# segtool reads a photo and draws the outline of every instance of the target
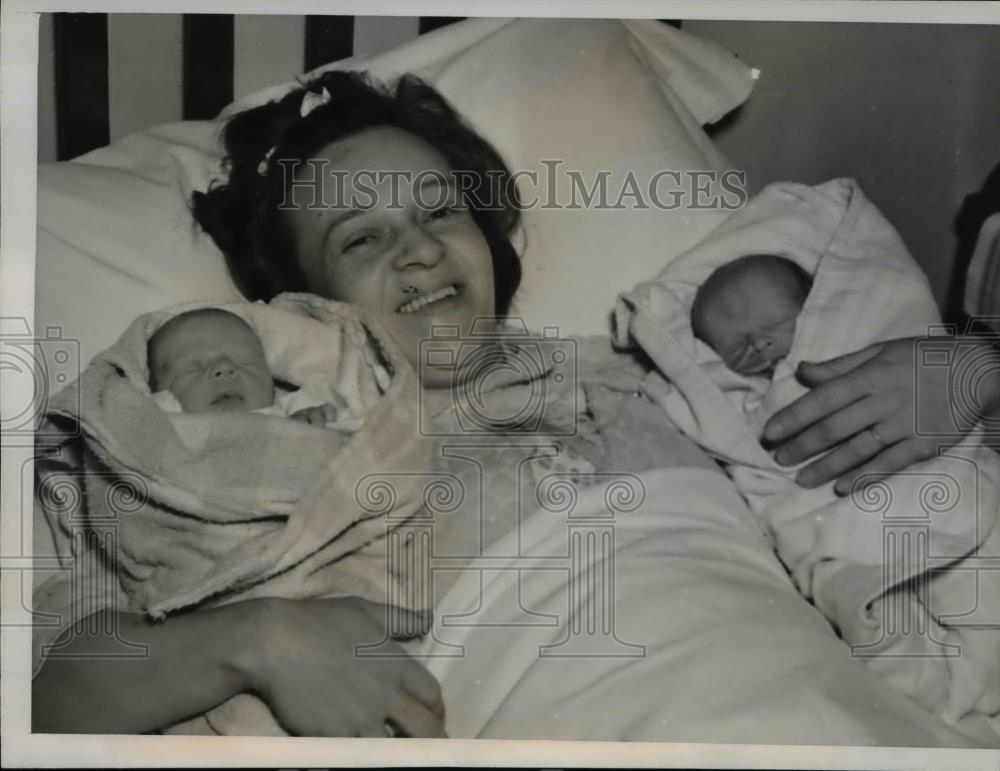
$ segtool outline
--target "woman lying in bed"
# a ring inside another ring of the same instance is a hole
[[[489,145],[465,125],[431,88],[405,79],[392,96],[379,95],[354,76],[329,72],[307,88],[234,118],[225,135],[230,164],[227,184],[195,198],[195,216],[223,251],[234,279],[249,299],[270,298],[283,291],[305,291],[358,305],[375,314],[419,368],[420,341],[429,336],[432,324],[457,324],[465,337],[476,318],[504,317],[520,281],[520,263],[508,237],[518,221],[517,200],[504,162]],[[34,731],[132,733],[155,730],[204,712],[245,690],[259,694],[290,734],[382,736],[387,719],[411,736],[444,736],[444,710],[438,682],[399,647],[397,658],[355,658],[354,644],[381,638],[382,609],[354,600],[299,600],[258,599],[171,617],[155,625],[137,614],[102,612],[111,635],[72,639],[60,658],[47,661],[35,679],[32,704]],[[928,452],[904,422],[913,394],[907,342],[884,345],[803,374],[817,390],[771,422],[767,436],[787,440],[788,460],[808,456],[857,434],[818,464],[809,484],[845,474],[867,462],[884,471],[899,469]],[[678,432],[664,428],[657,453],[665,465],[714,467],[710,460]],[[451,400],[447,387],[461,384],[465,374],[445,367],[423,367],[426,392],[445,409]],[[113,657],[122,640],[148,646],[148,657],[130,660]],[[294,192],[284,183],[282,159],[317,161],[296,171]],[[864,429],[876,423],[889,448],[863,445]],[[472,170],[473,187],[456,188],[454,171]],[[892,400],[868,397],[888,386],[896,393]],[[287,195],[300,206],[281,210]],[[423,181],[418,198],[409,182]],[[358,193],[354,204],[343,196]]]

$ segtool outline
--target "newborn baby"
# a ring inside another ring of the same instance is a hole
[[[691,311],[691,321],[694,335],[712,348],[728,368],[741,375],[771,377],[778,362],[789,354],[794,336],[796,321],[812,285],[811,275],[792,260],[768,254],[755,254],[739,258],[715,270],[698,290]]]
[[[276,395],[275,383],[265,356],[261,341],[249,324],[235,314],[219,309],[208,308],[181,313],[163,324],[149,339],[147,360],[150,372],[150,387],[159,406],[167,412],[203,413],[218,412],[248,412],[284,416],[321,426],[337,420],[339,408],[346,409],[346,402],[327,388],[312,388]]]

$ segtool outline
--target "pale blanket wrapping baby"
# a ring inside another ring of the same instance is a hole
[[[895,232],[852,180],[834,180],[814,188],[787,183],[771,185],[688,252],[676,259],[656,278],[621,296],[616,309],[616,344],[640,347],[658,367],[643,382],[643,392],[664,408],[676,424],[720,460],[770,534],[779,555],[800,589],[835,624],[856,655],[925,707],[975,739],[991,746],[1000,744],[1000,571],[988,569],[1000,558],[1000,456],[981,444],[981,427],[945,453],[851,496],[838,498],[829,484],[811,491],[795,485],[796,468],[780,467],[759,442],[765,420],[807,391],[793,375],[800,360],[822,361],[883,339],[925,335],[940,319],[928,283]],[[715,269],[743,255],[768,253],[793,260],[813,276],[813,285],[798,319],[789,355],[777,364],[771,380],[744,377],[728,369],[712,349],[694,337],[690,316],[696,290]]]
[[[339,395],[334,393],[328,386],[308,386],[292,391],[278,391],[274,397],[274,403],[269,407],[253,410],[253,414],[281,417],[292,417],[295,413],[308,408],[321,406],[339,401]],[[347,412],[338,412],[335,420],[327,421],[326,427],[344,432],[353,432],[362,426],[363,418]],[[182,405],[170,391],[164,390],[152,394],[153,400],[165,413],[179,414],[184,412]]]
[[[353,596],[423,610],[429,600],[406,571],[387,565],[387,535],[423,510],[423,489],[414,479],[431,468],[431,445],[417,431],[418,386],[416,374],[394,342],[357,308],[307,295],[288,294],[265,303],[198,304],[146,315],[136,320],[112,348],[97,356],[77,381],[53,397],[38,436],[45,437],[44,454],[37,462],[37,500],[63,548],[64,569],[35,590],[35,611],[59,617],[59,624],[38,627],[35,640],[35,672],[58,633],[79,619],[106,606],[159,618],[169,612],[262,596],[294,597]],[[307,393],[334,392],[347,404],[336,421],[357,429],[349,435],[298,421],[243,412],[192,414],[163,411],[148,386],[147,341],[162,323],[181,312],[204,307],[218,307],[244,319],[260,339],[272,376]],[[244,694],[207,714],[214,732],[231,733],[269,721],[264,704]],[[372,468],[396,469],[390,497],[370,482]],[[107,561],[115,566],[105,582],[86,576]]]

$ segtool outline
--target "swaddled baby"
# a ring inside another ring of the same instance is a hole
[[[345,414],[338,420],[347,405],[345,400],[328,388],[312,386],[289,392],[278,392],[260,339],[247,322],[231,312],[215,308],[205,308],[182,313],[163,324],[150,338],[148,344],[148,361],[153,398],[164,411],[176,413],[247,412],[288,417],[315,425],[325,425],[345,431],[357,429],[358,421]]]
[[[52,397],[45,418],[54,451],[38,463],[39,490],[73,489],[71,507],[45,493],[37,499],[73,570],[59,572],[37,590],[38,603],[68,624],[107,606],[159,620],[166,615],[260,597],[352,597],[418,611],[429,608],[404,529],[424,508],[424,485],[432,469],[433,443],[419,431],[419,380],[404,354],[379,323],[359,308],[312,295],[285,293],[265,304],[237,302],[145,314],[133,321],[113,346],[95,356],[75,384]],[[250,694],[243,694],[174,731],[266,734],[283,732],[265,705]],[[311,425],[333,416],[335,428],[357,426],[350,434]],[[36,646],[36,667],[42,661],[49,635]],[[298,417],[298,421],[261,417],[257,411]],[[392,496],[378,496],[391,482]]]
[[[936,574],[936,582],[929,590],[900,587],[892,594],[896,609],[907,606],[907,618],[919,617],[930,627],[925,638],[893,640],[890,634],[872,634],[891,614],[882,598],[874,600],[868,617],[840,624],[848,642],[861,642],[860,655],[888,650],[892,655],[872,658],[871,665],[904,691],[952,723],[973,711],[970,730],[988,736],[1000,732],[1000,670],[997,666],[1000,638],[995,627],[977,628],[983,623],[968,610],[970,597],[987,609],[985,615],[997,613],[997,581],[980,587],[973,576],[947,575]],[[736,259],[717,268],[698,289],[690,312],[693,335],[711,347],[730,371],[749,378],[773,378],[776,365],[790,353],[799,319],[813,283],[812,277],[794,261],[769,254],[756,254]],[[826,516],[843,521],[845,534],[852,529],[851,519],[879,520],[869,511],[845,500],[840,508],[818,509],[817,522]],[[776,523],[785,512],[807,500],[805,490],[801,496],[780,502],[768,495],[755,506]],[[920,484],[926,490],[957,474],[951,469],[924,464],[920,471],[907,472],[912,478],[926,477]],[[946,666],[932,672],[926,661],[943,655],[948,646],[959,652],[963,669],[954,663],[950,683],[942,673],[951,671]],[[758,487],[760,472],[730,466],[732,477],[746,492]],[[839,569],[841,583],[861,586],[863,569],[845,561]],[[977,480],[971,477],[958,486],[959,493],[971,497],[975,484],[996,487],[985,473]],[[881,488],[905,501],[908,479],[906,475]],[[978,506],[975,500],[960,507],[955,499],[956,520],[975,518]],[[788,554],[787,544],[795,540],[795,525],[786,527],[782,555]],[[927,529],[921,532],[933,549],[939,546],[941,537]],[[939,625],[938,618],[946,617],[950,610],[958,631]],[[992,518],[986,517],[980,525],[988,533]],[[881,538],[871,538],[870,546],[883,547]],[[915,508],[903,511],[913,518]],[[887,564],[885,570],[900,570]]]
[[[785,182],[769,186],[700,243],[668,264],[661,273],[618,298],[615,317],[618,345],[638,345],[656,366],[640,388],[687,434],[723,464],[800,591],[830,620],[851,651],[919,704],[977,740],[995,747],[1000,737],[1000,586],[996,576],[976,568],[977,560],[1000,557],[1000,457],[983,446],[981,426],[937,456],[839,497],[831,483],[808,490],[795,482],[800,468],[781,466],[760,442],[766,420],[807,392],[796,373],[799,361],[825,361],[882,341],[924,335],[942,320],[928,282],[891,226],[851,180],[834,180],[814,188]]]

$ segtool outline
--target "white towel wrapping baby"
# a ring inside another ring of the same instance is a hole
[[[47,441],[37,465],[37,498],[64,553],[65,568],[35,590],[35,611],[58,619],[58,624],[40,626],[35,635],[35,672],[61,630],[89,614],[107,607],[158,617],[180,609],[215,605],[260,596],[297,598],[351,596],[423,611],[430,601],[404,554],[390,565],[387,536],[425,510],[422,475],[431,469],[431,447],[416,429],[419,400],[416,374],[396,345],[372,319],[354,307],[306,295],[287,294],[269,303],[194,304],[139,317],[112,348],[97,356],[78,380],[53,397],[38,435]],[[337,423],[361,422],[351,435],[287,418],[246,412],[189,414],[164,412],[154,401],[148,384],[147,343],[153,331],[174,314],[203,307],[221,308],[242,317],[259,337],[273,378],[296,388],[335,391],[347,406]],[[282,733],[262,702],[244,693],[173,731],[203,732],[209,724],[216,733]]]
[[[37,462],[38,499],[54,531],[63,535],[78,559],[94,543],[111,558],[120,592],[73,605],[70,614],[77,616],[108,605],[157,617],[178,609],[264,595],[302,597],[350,595],[381,602],[422,605],[407,589],[405,571],[386,570],[385,534],[422,509],[422,492],[406,473],[394,476],[392,495],[383,500],[364,483],[374,469],[419,473],[430,468],[431,448],[415,429],[418,387],[414,371],[392,340],[356,308],[307,295],[284,295],[269,303],[214,304],[245,319],[258,336],[275,379],[300,388],[323,386],[339,394],[363,426],[350,436],[286,418],[240,412],[193,414],[163,412],[151,397],[146,354],[148,338],[165,320],[180,312],[208,306],[203,303],[145,315],[136,320],[113,347],[96,357],[79,379],[52,398],[39,436],[47,437],[46,455]],[[35,599],[39,610],[46,610],[46,597],[58,595],[59,575],[51,588],[41,587]],[[79,575],[74,591],[99,593],[102,587],[83,586]]]
[[[893,229],[853,181],[839,179],[814,187],[785,183],[770,186],[652,280],[621,296],[616,309],[616,343],[640,346],[657,366],[643,384],[644,393],[664,407],[678,426],[721,460],[772,537],[779,555],[803,593],[833,621],[856,654],[929,709],[987,744],[1000,744],[1000,528],[996,524],[1000,502],[1000,456],[982,445],[978,429],[941,455],[845,498],[836,497],[830,484],[811,491],[794,484],[796,470],[779,466],[759,442],[765,420],[807,391],[793,374],[800,360],[825,361],[881,340],[924,335],[941,321],[926,279]],[[789,355],[777,365],[771,382],[730,372],[713,350],[693,336],[689,313],[697,289],[716,268],[739,257],[762,252],[794,260],[813,276],[813,286],[799,317]]]

